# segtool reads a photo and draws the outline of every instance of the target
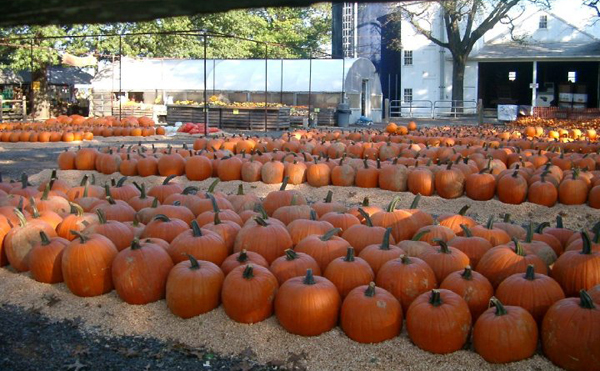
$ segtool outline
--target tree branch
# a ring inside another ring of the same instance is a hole
[[[423,12],[416,13],[407,9],[405,6],[401,5],[399,7],[406,19],[412,27],[414,27],[416,31],[424,36],[432,42],[440,46],[445,48],[449,48],[451,46],[447,43],[442,41],[434,36],[432,30],[428,30],[422,27],[419,23],[420,16],[426,13],[426,10],[421,11]]]

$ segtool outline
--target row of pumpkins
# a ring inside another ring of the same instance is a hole
[[[600,119],[596,118],[574,120],[550,118],[524,116],[519,118],[508,125],[517,127],[521,126],[530,127],[555,128],[581,128],[583,127],[596,128],[600,127]]]
[[[127,136],[144,137],[155,135],[164,135],[166,130],[162,127],[155,127],[154,121],[147,117],[127,117],[120,120],[111,116],[99,118],[87,118],[77,115],[61,116],[49,119],[42,123],[0,123],[0,142],[69,142],[91,140],[95,137]]]
[[[600,170],[595,170],[600,163],[600,154],[526,149],[515,146],[496,148],[477,145],[430,146],[412,141],[398,142],[387,141],[365,142],[342,140],[294,139],[294,134],[286,139],[235,137],[199,138],[194,142],[193,150],[185,146],[178,149],[170,147],[161,150],[146,147],[141,144],[127,147],[84,148],[62,152],[58,158],[58,167],[63,170],[94,170],[106,174],[120,173],[125,176],[180,176],[184,175],[190,180],[199,181],[215,176],[224,181],[241,180],[247,182],[281,183],[286,176],[292,185],[306,183],[315,187],[331,185],[381,189],[397,192],[410,192],[427,196],[436,194],[443,198],[452,199],[465,195],[473,200],[484,201],[494,199],[510,204],[520,204],[526,201],[550,207],[558,203],[570,205],[588,204],[594,208],[600,208]],[[600,145],[594,143],[595,150],[600,150]]]
[[[31,271],[33,279],[47,283],[65,282],[70,291],[79,297],[102,295],[115,289],[120,298],[129,304],[145,304],[165,298],[172,313],[186,319],[212,310],[220,305],[232,320],[243,323],[257,323],[275,314],[282,327],[295,335],[316,336],[339,325],[352,340],[372,344],[399,336],[405,318],[409,338],[422,350],[442,354],[461,350],[471,335],[475,351],[489,362],[502,363],[527,359],[535,353],[540,335],[544,353],[553,363],[570,370],[597,369],[600,350],[600,225],[580,233],[563,227],[559,215],[556,227],[529,224],[526,228],[506,220],[495,224],[493,215],[484,226],[467,215],[468,205],[458,213],[433,216],[418,208],[418,195],[408,209],[399,209],[397,196],[385,208],[364,204],[350,208],[333,200],[330,192],[325,200],[309,204],[300,191],[281,189],[270,193],[262,200],[254,194],[245,194],[241,183],[237,194],[227,195],[215,190],[218,179],[205,192],[168,181],[146,190],[145,184],[128,184],[126,178],[100,187],[84,175],[81,185],[73,187],[53,175],[50,180],[34,188],[24,176],[21,183],[0,183],[0,229],[3,240],[0,265],[10,264],[17,272]]]

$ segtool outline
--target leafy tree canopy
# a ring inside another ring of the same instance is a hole
[[[202,58],[204,51],[202,38],[196,35],[126,35],[133,33],[167,32],[185,30],[204,30],[275,44],[267,46],[269,58],[305,58],[319,50],[321,46],[330,42],[331,5],[324,3],[305,8],[275,8],[240,10],[214,14],[160,19],[147,22],[61,26],[28,26],[0,29],[0,68],[9,68],[13,70],[40,70],[49,65],[59,64],[62,51],[77,55],[97,54],[101,59],[110,59],[119,52],[119,36],[93,36],[82,38],[73,36],[109,34],[126,34],[121,40],[123,55],[133,57]],[[265,49],[264,44],[223,37],[209,37],[207,54],[208,58],[264,58]],[[10,37],[37,35],[37,40],[14,40]],[[48,39],[43,38],[57,36],[64,38]]]

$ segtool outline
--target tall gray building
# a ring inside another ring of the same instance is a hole
[[[395,99],[400,99],[401,75],[400,77],[401,54],[399,49],[400,41],[400,18],[395,12],[395,3],[334,3],[332,10],[332,53],[335,58],[339,58],[343,56],[347,58],[362,57],[370,59],[375,66],[380,77],[384,98]]]

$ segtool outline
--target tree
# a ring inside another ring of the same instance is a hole
[[[409,22],[416,31],[434,43],[449,50],[453,59],[452,82],[452,100],[464,100],[464,76],[467,59],[477,41],[487,32],[500,22],[511,22],[520,15],[516,8],[522,8],[527,4],[535,3],[545,6],[549,6],[549,0],[440,0],[440,1],[400,3],[398,7],[397,17]],[[443,18],[446,40],[434,34],[432,23],[438,13]]]
[[[31,103],[36,106],[47,106],[49,98],[47,86],[47,71],[49,67],[60,63],[62,53],[81,55],[95,54],[99,59],[118,59],[120,45],[124,56],[135,57],[179,58],[204,58],[204,47],[202,38],[196,34],[188,35],[167,33],[186,30],[206,30],[225,35],[235,35],[239,37],[259,41],[255,42],[225,37],[208,37],[207,58],[265,58],[264,42],[276,44],[268,48],[269,58],[305,58],[330,41],[331,4],[318,4],[307,8],[283,8],[242,10],[196,16],[159,19],[153,21],[106,24],[92,24],[65,26],[28,26],[0,29],[0,69],[9,69],[17,72],[25,70],[32,71],[33,81],[40,82],[40,90],[34,92]],[[19,36],[34,37],[33,39],[19,40],[14,38]],[[157,33],[152,35],[134,35],[137,33]],[[124,35],[120,41],[118,35]]]

